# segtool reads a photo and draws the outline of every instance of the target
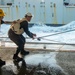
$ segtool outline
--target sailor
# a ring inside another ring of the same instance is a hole
[[[37,35],[29,31],[28,26],[28,22],[30,22],[32,17],[32,15],[29,11],[26,15],[25,13],[25,17],[23,19],[19,20],[18,20],[10,26],[10,28],[8,32],[8,35],[11,40],[18,46],[16,52],[13,56],[13,58],[14,60],[20,58],[18,55],[19,53],[24,56],[25,55],[29,54],[29,51],[24,50],[24,46],[26,42],[26,40],[24,36],[23,35],[24,31],[30,38],[34,39],[36,36]]]
[[[3,24],[11,24],[13,22],[15,21],[4,21],[3,19],[5,15],[4,11],[1,9],[0,10],[0,25]]]
[[[5,15],[2,9],[0,9],[0,25],[4,23],[3,19]]]

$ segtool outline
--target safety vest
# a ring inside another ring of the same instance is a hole
[[[13,32],[14,31],[15,34],[19,34],[19,35],[24,33],[24,29],[22,28],[20,28],[20,23],[26,20],[24,17],[23,19],[19,20],[16,21],[16,23],[12,23],[11,27],[10,25],[10,30],[11,28]]]

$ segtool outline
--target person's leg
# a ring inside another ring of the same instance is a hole
[[[13,57],[13,59],[17,57],[20,51],[22,55],[26,55],[30,53],[29,52],[24,50],[24,46],[26,41],[25,40],[24,36],[22,35],[17,35],[12,32],[12,30],[9,30],[8,35],[11,40],[18,46],[16,52]]]
[[[20,51],[19,46],[19,38],[20,40],[19,35],[14,34],[14,33],[11,29],[8,31],[8,35],[10,39],[11,40],[18,46],[16,52],[13,56],[13,60],[14,59],[18,58],[18,55]]]
[[[24,50],[24,46],[26,42],[26,40],[24,36],[22,35],[19,37],[21,38],[21,42],[19,43],[21,43],[19,47],[20,47],[21,51],[20,50],[21,55],[25,55],[29,54],[29,51]]]

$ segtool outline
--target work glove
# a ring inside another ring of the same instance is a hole
[[[33,39],[36,39],[36,34],[33,34]]]

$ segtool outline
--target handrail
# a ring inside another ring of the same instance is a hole
[[[74,45],[75,47],[75,43],[60,43],[48,42],[28,42],[27,40],[26,44],[48,44],[52,45],[50,44],[55,45]],[[11,41],[0,41],[0,42],[4,42],[4,43],[8,42],[9,43],[14,43]]]
[[[57,42],[43,42],[39,41],[33,42],[28,42],[27,40],[26,44],[46,44],[59,45],[74,45],[75,47],[75,43],[65,43],[61,42],[55,43]],[[0,42],[2,42],[7,43],[5,42],[13,43],[11,40],[0,40]],[[9,38],[7,37],[0,37],[1,39],[4,38]],[[27,37],[26,37],[26,38],[30,39]]]

